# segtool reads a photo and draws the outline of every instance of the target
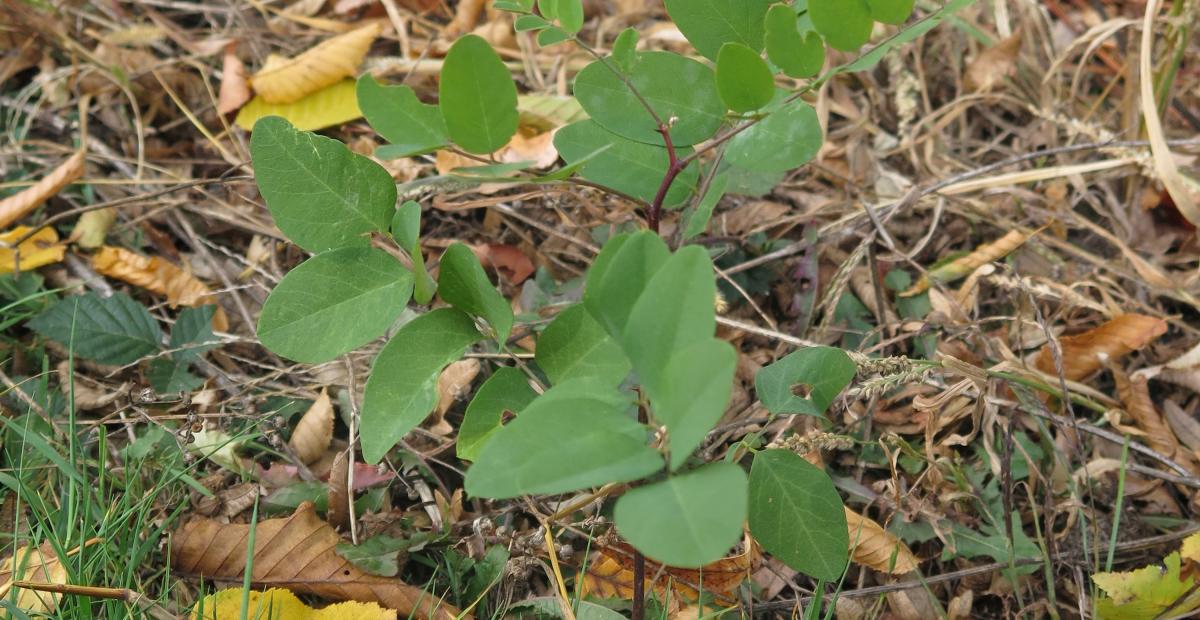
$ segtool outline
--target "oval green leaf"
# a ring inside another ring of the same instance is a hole
[[[362,76],[357,83],[358,104],[371,127],[391,143],[388,155],[398,157],[422,154],[446,146],[448,142],[446,127],[437,106],[426,104],[420,101],[411,87],[401,85],[395,86],[379,84],[369,73]]]
[[[872,17],[876,21],[889,24],[898,25],[904,23],[911,14],[916,0],[866,0]]]
[[[536,362],[555,386],[573,378],[590,377],[614,387],[620,384],[629,372],[631,367],[630,362],[619,346],[592,317],[581,303],[561,311],[541,334],[536,347]]]
[[[647,389],[656,419],[668,429],[669,464],[672,471],[684,464],[695,448],[699,446],[713,426],[724,414],[730,398],[737,362],[737,351],[727,342],[713,337],[684,347],[671,357],[662,374],[661,385],[653,390]]]
[[[869,40],[874,23],[866,0],[809,0],[809,12],[814,28],[823,36],[830,46],[843,51],[855,51]]]
[[[393,446],[432,411],[438,399],[437,380],[445,366],[461,357],[467,347],[483,338],[471,317],[455,308],[441,308],[420,316],[403,326],[384,347],[376,358],[365,389],[361,414],[360,439],[364,459],[370,463],[378,463]]]
[[[566,162],[573,163],[587,159],[578,172],[583,178],[650,202],[655,196],[669,165],[669,157],[664,147],[632,141],[607,131],[593,120],[583,120],[561,128],[554,136],[555,146]],[[663,204],[669,208],[679,206],[695,191],[699,178],[698,167],[693,163],[677,176],[667,194]],[[683,157],[693,152],[690,147],[676,148],[677,156]]]
[[[456,442],[457,456],[462,459],[473,461],[491,436],[502,428],[503,412],[519,413],[537,396],[524,372],[514,367],[501,367],[480,387],[466,409]]]
[[[258,322],[257,333],[263,345],[279,355],[304,363],[323,363],[382,336],[404,309],[413,291],[413,275],[385,251],[373,248],[344,248],[315,255],[289,272],[272,291],[264,305]]]
[[[849,542],[844,507],[835,487],[826,473],[799,456],[787,450],[766,450],[755,455],[751,471],[749,490],[749,527],[754,537],[767,551],[790,567],[812,577],[829,581],[838,581],[847,566]]]
[[[666,0],[665,5],[669,15],[684,36],[701,54],[710,59],[716,59],[722,44],[736,41],[758,52],[763,47],[763,19],[772,0]]]
[[[518,127],[517,90],[507,68],[496,53],[484,39],[475,35],[466,35],[457,40],[451,47],[444,60],[439,91],[439,105],[450,139],[465,151],[477,154],[487,154],[502,148],[515,133]]]
[[[467,313],[484,319],[495,332],[495,339],[502,344],[506,341],[513,325],[514,317],[511,306],[491,283],[478,259],[470,248],[460,243],[454,243],[446,251],[441,258],[438,286],[439,295],[449,304]]]
[[[822,415],[854,377],[858,368],[843,350],[834,347],[818,346],[798,350],[758,371],[755,378],[757,396],[772,414],[791,414]]]
[[[283,118],[271,116],[259,120],[254,127],[249,145],[257,183],[278,228],[300,247],[313,252],[348,246],[367,246],[367,232],[386,231],[395,207],[397,193],[395,183],[388,171],[366,157],[353,153],[339,141],[296,129]]]
[[[720,99],[713,70],[701,62],[668,52],[653,51],[640,53],[636,64],[626,76],[663,123],[676,118],[669,131],[674,146],[692,145],[711,137],[724,121],[725,107]],[[591,118],[609,131],[638,142],[660,145],[664,143],[655,121],[641,101],[615,72],[612,61],[597,60],[583,69],[575,79],[574,94]]]
[[[802,35],[798,30],[796,13],[786,5],[773,5],[767,14],[766,22],[765,46],[769,60],[782,69],[789,77],[804,78],[817,75],[823,67],[825,59],[825,49],[823,40],[817,32],[810,31]]]
[[[800,166],[812,159],[819,150],[823,141],[823,135],[816,113],[810,105],[798,99],[773,111],[764,119],[730,139],[725,158],[732,164],[746,169],[764,172],[778,172],[790,170]],[[785,95],[781,90],[777,102]]]
[[[635,233],[615,236],[606,243],[588,271],[584,296],[584,305],[593,318],[615,339],[620,339],[635,304],[652,277],[669,258],[670,252],[665,242],[656,234],[650,231],[642,231]]]
[[[728,463],[711,463],[689,473],[630,490],[617,501],[614,512],[614,520],[619,533],[646,556],[667,565],[688,568],[697,568],[724,557],[739,539],[747,512],[748,485],[746,475],[738,466]]]
[[[726,43],[719,51],[716,68],[716,79],[721,98],[730,109],[744,113],[759,109],[771,101],[775,92],[773,74],[757,52],[740,43]]]

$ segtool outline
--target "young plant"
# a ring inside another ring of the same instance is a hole
[[[683,239],[702,232],[717,201],[752,178],[772,181],[813,158],[823,141],[817,115],[802,96],[838,72],[868,69],[892,46],[912,39],[972,0],[957,0],[852,62],[818,74],[825,63],[825,45],[852,51],[867,41],[875,21],[900,24],[911,12],[913,0],[799,0],[791,5],[758,0],[697,2],[666,0],[668,13],[705,61],[665,51],[638,51],[636,30],[623,31],[605,57],[575,37],[583,23],[581,0],[532,0],[496,2],[497,8],[515,12],[517,30],[536,32],[539,45],[574,43],[596,58],[576,76],[572,92],[589,118],[561,127],[553,142],[567,165],[544,175],[519,164],[490,164],[455,172],[462,180],[542,184],[584,182],[635,202],[642,208],[649,230],[611,237],[587,272],[582,302],[563,309],[538,337],[534,368],[497,367],[469,404],[458,437],[458,457],[472,461],[464,485],[472,496],[498,499],[567,493],[597,487],[619,495],[613,513],[618,532],[645,555],[672,566],[697,567],[722,557],[739,538],[745,520],[762,546],[791,567],[820,579],[836,580],[846,568],[848,537],[841,499],[825,472],[788,450],[754,452],[748,476],[736,449],[728,461],[707,463],[693,455],[728,406],[738,353],[716,335],[713,261],[703,246],[685,245],[673,251],[657,233],[664,210],[686,208]],[[410,201],[397,208],[397,187],[384,169],[332,139],[296,130],[281,118],[267,117],[254,126],[250,147],[261,192],[281,231],[313,256],[284,277],[265,303],[257,331],[264,345],[282,356],[308,363],[326,362],[386,334],[411,300],[425,306],[437,294],[445,304],[401,324],[375,359],[361,409],[361,448],[367,461],[378,462],[435,408],[439,372],[477,344],[507,353],[515,316],[469,248],[455,243],[442,255],[436,284],[426,271],[420,248],[420,205]],[[519,96],[509,71],[484,39],[468,34],[455,42],[444,60],[437,105],[423,104],[409,86],[383,86],[367,75],[358,82],[359,105],[370,124],[391,143],[375,151],[382,158],[408,157],[447,147],[482,159],[505,146],[517,130]],[[822,415],[855,374],[855,364],[839,349],[816,347],[798,351],[759,372],[757,396],[773,415]],[[794,91],[775,86],[779,73],[811,80]],[[412,269],[396,258],[407,253]]]

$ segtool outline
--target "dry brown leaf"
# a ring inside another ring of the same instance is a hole
[[[336,553],[336,547],[341,539],[334,529],[318,517],[312,502],[304,502],[288,517],[260,521],[255,528],[252,562],[251,583],[255,586],[278,587],[335,600],[353,600],[376,603],[397,610],[399,615],[438,620],[453,620],[461,613],[451,605],[437,605],[438,597],[396,579],[366,574]],[[192,518],[173,534],[172,565],[180,573],[220,581],[242,581],[251,529],[249,524],[222,523],[208,518]],[[469,613],[460,617],[471,618]]]
[[[769,225],[785,216],[791,210],[788,205],[777,202],[762,200],[758,200],[740,205],[732,210],[722,214],[717,219],[717,227],[725,233],[734,236],[740,236]]]
[[[1190,415],[1172,400],[1164,400],[1163,405],[1163,413],[1169,425],[1180,442],[1190,450],[1194,452],[1200,451],[1200,421]]]
[[[102,246],[109,231],[115,222],[117,217],[116,209],[112,207],[85,212],[81,215],[72,230],[69,241],[75,243],[78,247],[89,250],[94,250]]]
[[[56,194],[64,187],[82,176],[85,170],[86,151],[81,148],[46,176],[26,189],[0,201],[0,228],[5,228],[20,219]]]
[[[1113,362],[1133,351],[1140,349],[1167,331],[1167,323],[1161,319],[1139,314],[1122,314],[1098,327],[1074,336],[1064,336],[1059,339],[1065,378],[1070,381],[1079,381],[1095,373],[1106,363]],[[1034,361],[1035,368],[1052,376],[1057,374],[1051,349],[1048,344],[1043,346]]]
[[[914,570],[920,562],[903,542],[885,530],[876,522],[845,507],[845,513],[847,521],[852,561],[876,570],[895,575],[905,574]]]
[[[295,102],[307,95],[355,74],[371,45],[383,29],[381,21],[372,23],[329,39],[290,60],[276,55],[269,56],[265,64],[250,80],[254,89],[266,102],[279,104]]]
[[[1145,434],[1145,442],[1154,450],[1174,460],[1195,475],[1200,474],[1200,464],[1190,452],[1182,448],[1178,439],[1152,401],[1149,392],[1147,379],[1143,376],[1130,377],[1118,369],[1114,369],[1113,374],[1118,393],[1127,413],[1132,417],[1136,424]]]
[[[225,50],[223,59],[222,78],[219,90],[217,110],[219,114],[224,115],[235,111],[242,107],[251,97],[248,75],[245,66],[236,53],[237,43],[231,43]]]
[[[1016,32],[980,53],[968,66],[964,78],[964,83],[969,89],[977,91],[986,91],[992,89],[1015,72],[1017,58],[1020,51],[1022,39],[1020,32]]]
[[[471,31],[475,26],[486,2],[485,0],[459,0],[453,20],[443,29],[443,36],[450,40],[460,35]]]
[[[481,244],[470,246],[481,263],[494,269],[509,282],[513,284],[521,284],[533,274],[536,269],[532,261],[516,247],[508,244]]]
[[[8,247],[0,247],[0,274],[12,273],[18,270],[24,271],[63,261],[66,246],[59,242],[57,232],[51,227],[44,227],[20,243],[15,250]],[[0,242],[11,243],[29,233],[30,227],[18,226],[11,230],[0,234]]]
[[[334,412],[331,400],[326,389],[323,387],[318,397],[302,417],[293,431],[288,443],[291,450],[301,462],[307,465],[319,459],[329,447],[332,440],[334,419]]]
[[[348,448],[337,453],[329,470],[327,498],[328,502],[328,509],[326,517],[327,522],[336,529],[345,530],[351,526],[350,502],[352,496],[348,487],[348,477],[352,450]]]
[[[980,246],[970,253],[934,269],[923,275],[908,289],[900,293],[900,297],[910,297],[928,290],[933,282],[946,283],[962,278],[981,266],[1004,257],[1019,248],[1029,237],[1016,229],[997,240]]]
[[[207,286],[188,272],[158,257],[147,257],[118,247],[104,246],[93,256],[92,267],[99,274],[126,282],[166,297],[170,306],[198,306],[217,303],[215,297]],[[225,332],[228,328],[228,319],[218,304],[213,317],[214,329]]]
[[[469,395],[471,384],[480,372],[481,364],[477,358],[467,358],[450,364],[440,374],[437,385],[439,400],[428,425],[430,431],[440,436],[447,436],[453,432],[453,427],[445,421],[444,416],[455,401],[464,399]]]
[[[716,604],[733,604],[731,593],[746,579],[761,560],[761,553],[756,545],[747,536],[742,553],[715,561],[699,569],[685,569],[660,565],[647,558],[645,564],[645,587],[647,592],[655,592],[662,601],[669,597],[674,611],[679,611],[681,605],[699,600],[698,588],[702,583],[705,595],[714,595]],[[623,541],[609,547],[601,547],[587,565],[587,571],[582,577],[582,595],[609,598],[632,599],[634,580],[633,548]],[[659,578],[652,582],[655,575]]]

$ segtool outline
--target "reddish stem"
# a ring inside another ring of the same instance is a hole
[[[674,180],[687,164],[678,159],[667,125],[663,124],[658,127],[658,131],[663,137],[668,156],[668,167],[663,179],[647,211],[647,225],[651,231],[658,233],[661,216],[662,206],[668,191]]]

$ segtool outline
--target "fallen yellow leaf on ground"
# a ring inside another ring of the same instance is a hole
[[[19,244],[16,249],[0,246],[0,274],[12,273],[18,270],[24,271],[59,262],[64,259],[65,245],[60,243],[56,231],[51,227],[44,227],[29,238]],[[19,226],[11,230],[0,234],[0,243],[11,243],[24,236],[30,231],[29,227]]]
[[[251,130],[257,120],[267,116],[280,116],[288,120],[299,130],[313,131],[340,124],[362,117],[357,101],[355,80],[345,79],[306,95],[295,101],[288,103],[269,103],[261,95],[256,96],[240,109],[235,121],[238,126],[246,130]]]
[[[908,573],[915,569],[919,563],[916,557],[901,540],[882,528],[878,523],[853,511],[844,507],[849,533],[849,540],[852,562],[883,572],[895,575]]]
[[[60,584],[66,583],[68,575],[65,568],[49,543],[45,543],[36,548],[28,546],[21,547],[12,556],[0,564],[0,599],[8,599],[13,581],[30,581]],[[55,609],[59,599],[57,594],[24,589],[20,589],[16,597],[16,606],[24,611],[36,613],[52,613]]]
[[[1096,617],[1100,620],[1148,620],[1162,616],[1166,612],[1169,617],[1184,617],[1200,608],[1200,594],[1195,585],[1196,564],[1200,557],[1200,532],[1184,540],[1180,550],[1172,553],[1163,559],[1162,566],[1152,565],[1131,571],[1099,573],[1092,576],[1092,580],[1106,594],[1096,602]]]
[[[715,603],[721,605],[733,604],[732,592],[745,580],[762,559],[756,544],[747,538],[744,551],[737,555],[723,558],[698,569],[685,569],[661,565],[649,559],[645,561],[645,590],[654,593],[663,601],[670,600],[671,611],[679,611],[684,605],[698,601],[700,597],[699,587],[703,587],[704,594],[714,597]],[[602,547],[593,557],[582,577],[582,595],[603,598],[617,598],[631,600],[634,593],[635,576],[633,559],[634,549],[625,542],[611,547]]]
[[[216,299],[207,285],[177,266],[157,257],[146,257],[118,247],[105,246],[93,257],[92,264],[97,273],[141,287],[157,294],[164,295],[171,306],[198,306],[216,303]],[[219,304],[213,317],[213,327],[218,331],[227,331],[228,320]]]
[[[52,172],[30,187],[0,201],[0,228],[6,227],[24,216],[51,197],[58,193],[62,188],[82,176],[85,170],[86,152],[82,148],[57,167]]]
[[[251,79],[251,84],[256,92],[265,102],[278,104],[295,102],[307,95],[354,75],[370,47],[383,28],[381,22],[373,22],[367,25],[327,40],[291,59],[275,55],[269,56],[264,65]]]
[[[315,609],[304,604],[288,589],[272,588],[263,592],[251,591],[248,595],[248,617],[263,620],[395,620],[397,616],[396,610],[386,609],[374,603],[364,603],[353,601],[342,602],[319,609]],[[240,620],[243,592],[240,588],[228,588],[207,596],[194,607],[191,619],[196,620]]]

